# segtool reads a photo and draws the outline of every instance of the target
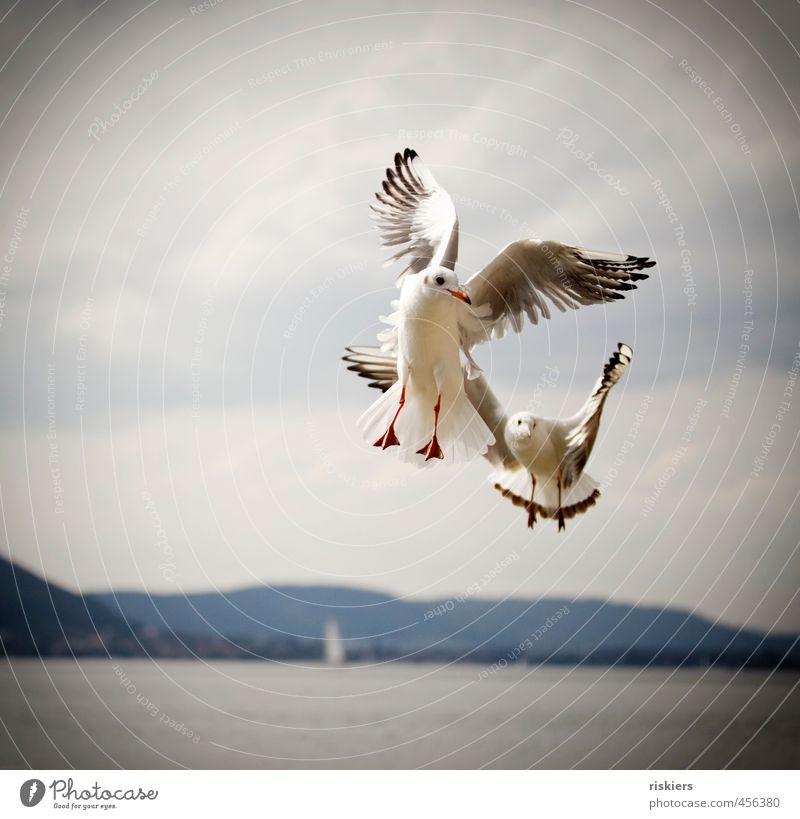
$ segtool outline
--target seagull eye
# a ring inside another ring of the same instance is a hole
[[[445,284],[445,280],[443,276],[437,276],[435,280],[437,285],[441,286]]]
[[[522,420],[518,420],[518,425],[521,425],[522,422],[520,421]]]

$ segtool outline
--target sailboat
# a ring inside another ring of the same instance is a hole
[[[334,618],[326,620],[324,632],[324,659],[326,664],[330,666],[338,666],[343,665],[346,661],[346,653],[338,623]]]

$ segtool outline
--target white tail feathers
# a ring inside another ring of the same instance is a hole
[[[495,441],[494,435],[477,412],[461,387],[449,402],[444,395],[441,401],[437,434],[437,439],[444,456],[445,463],[453,464],[466,463],[479,454],[484,454]],[[420,466],[425,465],[425,457],[417,451],[428,446],[434,427],[434,401],[426,394],[421,395],[407,389],[403,406],[397,416],[393,428],[400,446],[392,447],[403,461],[415,463]],[[375,401],[358,420],[358,424],[366,440],[374,444],[384,436],[398,409],[402,390],[400,382],[396,382]]]
[[[485,454],[490,446],[495,443],[494,435],[473,406],[462,387],[458,392],[456,398],[448,412],[440,417],[439,432],[440,444],[445,452],[445,459],[449,458],[451,463],[466,463],[476,456]]]
[[[594,505],[600,494],[598,482],[584,471],[575,484],[568,489],[566,493],[562,492],[562,507],[565,517],[569,518],[584,511]],[[557,504],[557,487],[553,487],[556,497]],[[568,510],[573,510],[569,515]]]
[[[516,505],[530,511],[531,507],[531,475],[524,467],[514,469],[499,468],[490,475],[490,481],[495,488]],[[583,473],[575,484],[566,491],[562,491],[561,510],[564,519],[569,519],[585,511],[595,505],[600,495],[598,483],[587,473]],[[556,518],[558,514],[558,487],[556,478],[550,478],[545,481],[537,480],[536,488],[533,501],[536,513],[544,518]]]

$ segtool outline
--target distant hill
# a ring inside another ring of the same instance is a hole
[[[69,648],[83,655],[107,655],[103,643],[127,641],[129,652],[134,650],[136,642],[124,620],[98,601],[86,599],[47,582],[28,571],[0,558],[0,636],[5,653],[16,655],[47,655],[69,653]]]
[[[321,659],[326,622],[336,620],[350,660],[456,660],[578,663],[676,664],[776,667],[800,667],[800,644],[797,637],[733,629],[678,610],[636,607],[591,600],[541,599],[404,601],[379,593],[343,587],[293,586],[251,588],[225,593],[169,595],[123,592],[83,596],[72,594],[0,559],[0,635],[6,654],[148,655],[163,657],[213,657],[287,659]]]
[[[468,659],[492,662],[508,654],[532,661],[675,665],[679,663],[772,666],[780,664],[800,666],[799,642],[792,636],[767,636],[754,631],[739,631],[678,610],[636,607],[591,600],[541,599],[403,601],[381,594],[348,588],[283,586],[246,589],[225,594],[155,595],[128,593],[97,595],[90,598],[132,619],[155,626],[167,626],[179,633],[198,636],[215,635],[246,643],[259,638],[321,641],[326,620],[336,619],[349,655],[354,658]]]

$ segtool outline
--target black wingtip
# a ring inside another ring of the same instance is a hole
[[[655,266],[656,262],[657,261],[649,259],[649,257],[638,257],[632,254],[628,254],[625,262],[631,263],[635,263],[638,268],[649,268]]]
[[[417,152],[413,149],[406,147],[404,153],[404,157],[408,162],[414,159],[418,156]]]

